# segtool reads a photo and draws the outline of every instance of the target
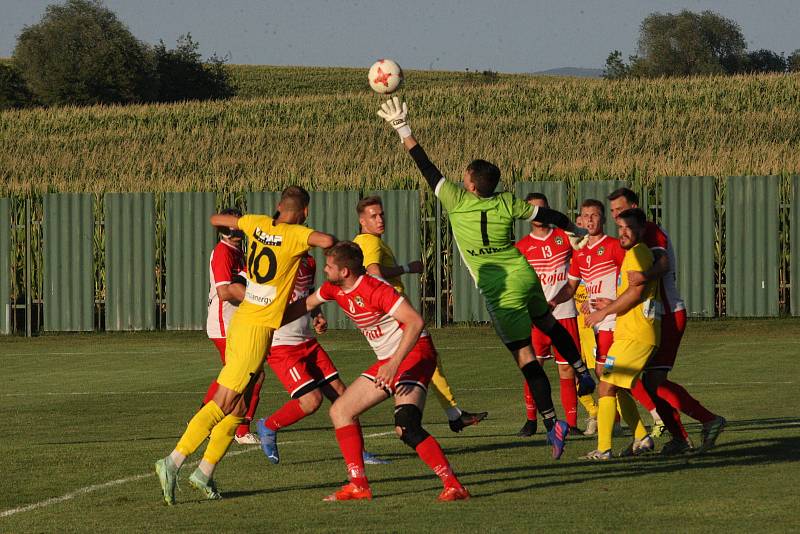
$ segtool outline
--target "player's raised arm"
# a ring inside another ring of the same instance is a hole
[[[443,176],[436,166],[429,160],[427,155],[414,137],[408,124],[407,119],[408,108],[406,102],[400,102],[399,98],[395,96],[383,103],[378,115],[391,125],[398,134],[404,146],[414,160],[422,174],[431,188],[435,189],[437,185]]]
[[[210,221],[211,225],[222,229],[229,228],[233,230],[239,229],[238,224],[239,216],[235,215],[221,214],[215,214],[210,216]],[[222,233],[224,234],[224,230]]]
[[[311,246],[318,247],[324,249],[332,247],[338,240],[332,235],[317,231],[315,231],[309,235],[308,240],[308,244]]]
[[[318,297],[316,293],[313,293],[307,297],[301,298],[290,304],[286,308],[282,319],[281,326],[288,324],[321,306],[324,301]]]

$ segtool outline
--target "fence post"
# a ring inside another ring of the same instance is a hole
[[[26,337],[32,337],[32,324],[31,326],[32,316],[31,277],[31,264],[32,260],[31,255],[31,198],[27,197],[25,203],[25,231],[26,235],[25,256],[25,296]]]

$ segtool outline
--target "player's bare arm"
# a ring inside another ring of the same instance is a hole
[[[288,324],[310,312],[318,308],[322,305],[323,301],[317,297],[316,292],[306,297],[301,298],[288,305],[285,310],[282,321],[281,326]]]
[[[424,327],[424,321],[417,311],[404,299],[392,314],[393,317],[404,326],[402,337],[396,351],[389,359],[379,370],[376,376],[375,385],[381,388],[390,386],[400,364],[416,344]]]
[[[569,278],[567,282],[551,300],[549,304],[557,305],[567,301],[573,298],[576,291],[579,285],[580,280],[573,279]]]
[[[406,265],[390,266],[392,267],[382,266],[377,263],[372,263],[366,267],[367,272],[371,275],[385,279],[393,278],[408,273],[422,273],[422,263],[419,261],[414,261]]]
[[[311,246],[320,248],[325,249],[332,247],[338,240],[332,235],[317,231],[314,231],[309,235],[308,240],[308,244]]]
[[[646,288],[645,284],[636,286],[630,285],[616,300],[612,301],[604,308],[596,310],[586,317],[585,322],[586,326],[592,327],[599,323],[609,315],[613,314],[622,315],[642,302],[642,296]]]
[[[239,229],[238,224],[239,217],[235,215],[223,214],[215,214],[210,216],[210,221],[211,225],[220,228],[224,228]]]
[[[629,284],[634,285],[643,285],[650,281],[659,279],[665,275],[670,270],[669,258],[663,249],[651,249],[654,257],[654,263],[649,269],[643,272],[637,271],[627,271]]]
[[[236,305],[240,304],[244,300],[245,290],[245,286],[239,283],[223,284],[216,287],[217,295],[220,301],[226,301]]]

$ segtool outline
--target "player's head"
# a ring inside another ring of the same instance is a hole
[[[612,216],[616,219],[621,212],[633,208],[637,208],[639,204],[639,199],[637,194],[629,188],[622,187],[614,191],[607,197],[610,203],[610,209]]]
[[[490,197],[494,192],[500,180],[501,174],[499,168],[493,164],[485,160],[475,159],[467,167],[464,173],[463,181],[466,190],[480,197]]]
[[[605,207],[601,201],[594,199],[587,199],[581,202],[579,219],[581,220],[581,226],[587,229],[590,236],[596,236],[603,235],[604,231],[605,215]]]
[[[299,186],[293,185],[283,190],[274,218],[278,222],[294,224],[302,224],[306,219],[308,215],[308,208],[310,201],[310,195],[305,189]]]
[[[549,203],[547,197],[542,193],[537,192],[533,192],[526,195],[525,201],[530,204],[538,207],[549,208]],[[536,228],[543,228],[548,226],[542,223],[534,221],[531,221],[531,225]]]
[[[349,241],[340,241],[331,247],[325,250],[326,262],[324,270],[328,281],[337,286],[348,285],[354,282],[357,278],[365,273],[363,262],[363,254],[360,247],[356,243]]]
[[[241,230],[236,230],[226,227],[217,227],[217,230],[220,235],[220,239],[236,247],[240,246],[244,236],[244,232]],[[237,217],[242,217],[242,212],[236,208],[226,208],[219,213],[223,215],[233,215]]]
[[[368,196],[359,201],[356,208],[359,218],[362,233],[381,236],[385,231],[385,225],[384,212],[381,198],[378,196]]]
[[[618,214],[616,218],[621,248],[628,250],[640,242],[644,233],[646,222],[646,215],[640,208],[632,208],[623,211]]]

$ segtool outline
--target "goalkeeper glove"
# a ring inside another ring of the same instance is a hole
[[[395,96],[383,103],[377,114],[392,126],[398,134],[402,140],[412,135],[411,130],[406,120],[408,109],[405,102],[401,103],[399,98]]]
[[[587,230],[582,228],[575,228],[575,232],[566,232],[571,246],[575,250],[579,250],[585,247],[588,243],[589,238]]]

